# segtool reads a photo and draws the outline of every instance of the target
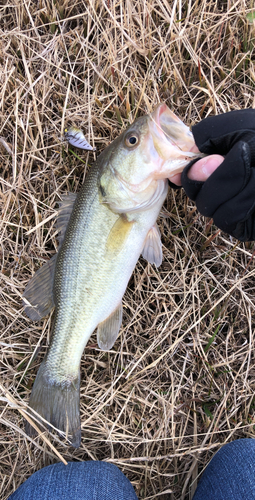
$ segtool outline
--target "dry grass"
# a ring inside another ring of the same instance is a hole
[[[253,244],[243,245],[222,233],[198,213],[183,192],[170,192],[159,221],[164,248],[164,263],[158,271],[140,258],[125,295],[123,330],[111,352],[100,352],[92,336],[82,360],[81,410],[82,428],[82,447],[75,451],[56,437],[30,439],[24,434],[23,415],[34,378],[49,343],[51,318],[34,324],[23,314],[20,297],[29,278],[57,249],[54,227],[55,204],[64,192],[78,190],[95,155],[68,151],[60,140],[65,125],[72,124],[82,128],[98,153],[138,116],[152,110],[159,101],[164,101],[189,125],[210,114],[254,106],[254,28],[245,17],[253,5],[246,1],[183,0],[71,1],[62,2],[15,0],[0,7],[0,135],[10,148],[8,152],[3,141],[0,145],[1,219],[1,300],[1,381],[0,444],[1,498],[5,499],[33,472],[59,459],[56,451],[66,460],[106,460],[118,465],[131,480],[140,499],[189,499],[194,491],[199,475],[214,453],[223,443],[245,436],[254,436],[254,265]]]

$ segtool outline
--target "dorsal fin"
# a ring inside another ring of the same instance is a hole
[[[30,319],[36,321],[46,316],[54,307],[53,288],[55,269],[57,254],[56,254],[38,270],[28,283],[23,294],[23,303],[25,312]],[[72,193],[62,196],[62,200],[59,204],[58,215],[56,220],[55,227],[58,232],[59,247],[62,245],[69,220],[72,212],[75,199],[77,195]]]
[[[59,203],[58,211],[58,215],[55,223],[55,227],[58,232],[58,237],[59,247],[62,245],[64,238],[67,226],[73,209],[73,206],[77,196],[78,195],[73,193],[69,193],[65,195],[62,195],[62,199]]]

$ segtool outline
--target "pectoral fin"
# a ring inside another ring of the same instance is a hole
[[[135,222],[126,220],[125,216],[120,216],[115,223],[112,228],[109,234],[106,244],[106,250],[116,255],[121,251],[125,244],[131,230]]]
[[[142,253],[143,258],[147,260],[149,263],[154,264],[158,267],[161,265],[162,261],[162,247],[160,231],[159,230],[157,224],[155,224],[150,230],[147,235],[145,240],[144,247]]]
[[[37,271],[28,283],[25,289],[23,296],[23,304],[25,312],[30,319],[36,321],[44,317],[52,310],[54,306],[53,291],[53,284],[55,271],[55,267],[57,254],[56,254],[45,264]]]
[[[122,302],[111,315],[104,321],[99,324],[97,330],[97,338],[98,346],[103,350],[107,350],[111,349],[115,342],[118,336],[122,321]]]

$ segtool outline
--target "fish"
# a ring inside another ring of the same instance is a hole
[[[89,144],[81,130],[73,126],[71,126],[68,130],[67,127],[64,131],[64,136],[68,143],[78,148],[88,150],[95,151],[96,149]]]
[[[81,431],[79,403],[80,395],[80,362],[85,346],[96,329],[98,346],[103,350],[110,350],[117,339],[122,321],[122,299],[129,280],[140,255],[150,263],[160,267],[162,260],[162,247],[159,230],[156,221],[168,192],[168,177],[183,170],[184,166],[199,154],[191,152],[195,145],[191,131],[164,103],[160,103],[152,113],[140,117],[132,124],[103,151],[89,170],[79,194],[67,194],[62,198],[56,223],[59,241],[59,251],[34,274],[24,291],[23,300],[25,313],[33,320],[39,320],[55,309],[52,336],[49,349],[39,368],[33,387],[29,403],[30,417],[36,412],[40,417],[39,423],[46,422],[50,429],[55,428],[64,434],[73,447],[79,447],[81,442]],[[25,430],[30,435],[34,435],[34,428],[27,421]]]

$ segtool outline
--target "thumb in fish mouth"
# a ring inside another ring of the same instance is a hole
[[[188,178],[192,180],[197,181],[205,182],[210,176],[220,165],[224,161],[224,157],[220,155],[215,154],[215,155],[208,156],[201,159],[194,163],[194,165],[190,169],[188,173]],[[181,174],[176,174],[168,179],[173,183],[178,186],[181,186]]]

